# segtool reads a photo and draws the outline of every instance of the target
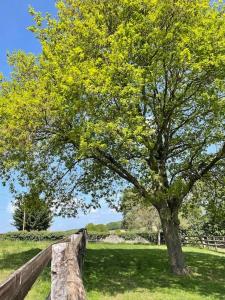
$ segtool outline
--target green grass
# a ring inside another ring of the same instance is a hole
[[[193,300],[220,300],[225,299],[225,254],[190,247],[184,248],[188,265],[192,268],[193,275],[189,277],[178,277],[171,274],[167,260],[167,255],[165,247],[152,246],[148,245],[108,244],[93,244],[89,243],[84,267],[84,282],[88,297],[88,300]],[[1,281],[35,255],[42,249],[48,246],[50,242],[4,241],[0,241],[0,281]],[[43,272],[36,282],[25,300],[39,300],[46,299],[50,289],[50,269],[48,266]]]
[[[47,247],[51,242],[47,242],[45,241],[41,242],[29,241],[10,241],[4,240],[0,242],[0,282],[7,278],[10,274],[16,270],[32,258],[39,252]],[[50,267],[46,267],[38,278],[28,295],[27,294],[26,300],[37,300],[46,299],[50,290]]]
[[[84,281],[89,300],[187,300],[203,300],[201,299],[214,300],[225,299],[225,255],[223,254],[196,248],[184,248],[187,262],[193,271],[193,275],[187,278],[172,275],[168,266],[166,249],[163,247],[144,245],[132,245],[90,244],[88,247],[85,266]]]

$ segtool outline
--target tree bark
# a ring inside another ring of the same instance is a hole
[[[189,272],[187,267],[186,267],[180,239],[179,232],[179,228],[178,209],[176,208],[162,207],[164,208],[159,209],[159,213],[161,221],[166,244],[170,263],[172,270],[173,273],[177,275],[187,275]]]
[[[25,231],[26,219],[26,212],[24,207],[23,220],[23,224],[22,231]]]

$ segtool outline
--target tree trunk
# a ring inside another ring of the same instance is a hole
[[[185,264],[184,256],[182,250],[181,243],[179,235],[179,228],[178,209],[168,208],[169,207],[164,207],[159,210],[159,213],[162,225],[164,235],[168,253],[171,267],[174,274],[181,275],[185,275],[189,273],[187,268]]]
[[[26,219],[26,212],[24,207],[23,220],[23,225],[22,230],[25,231]]]

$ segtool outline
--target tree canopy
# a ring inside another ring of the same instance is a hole
[[[182,273],[183,263],[177,228],[179,224],[178,213],[183,200],[197,182],[216,167],[224,165],[225,151],[224,132],[225,120],[224,79],[225,67],[225,9],[223,3],[217,2],[213,5],[207,0],[196,1],[178,0],[117,0],[65,0],[57,2],[59,16],[55,19],[48,15],[44,17],[30,9],[37,24],[30,28],[42,44],[42,52],[38,57],[21,52],[13,53],[9,58],[9,62],[13,69],[11,80],[2,80],[0,102],[0,148],[2,177],[8,179],[10,170],[19,175],[21,184],[38,186],[46,198],[65,214],[75,213],[80,205],[79,199],[85,194],[90,194],[93,204],[97,205],[99,198],[106,197],[109,201],[115,198],[115,192],[131,185],[149,203],[153,204],[159,212],[173,268],[178,273]]]

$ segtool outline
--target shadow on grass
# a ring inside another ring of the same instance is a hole
[[[31,259],[41,251],[42,250],[38,248],[34,248],[29,250],[16,253],[3,253],[3,258],[0,259],[0,273],[2,269],[6,270],[8,269],[12,270],[16,270]]]
[[[6,253],[8,252],[3,253],[3,257],[0,261],[0,272],[10,270],[11,274],[22,266],[40,252],[43,249],[36,248],[16,253]],[[46,266],[38,277],[33,286],[32,286],[26,299],[45,299],[48,295],[50,290],[51,274],[50,267],[50,263]],[[4,282],[8,276],[7,277],[0,283]]]
[[[117,294],[142,288],[153,292],[159,289],[168,288],[172,288],[194,293],[204,296],[213,296],[217,299],[225,299],[225,286],[224,282],[225,276],[225,258],[211,254],[205,253],[185,252],[187,263],[193,270],[193,275],[189,277],[179,277],[171,274],[168,263],[166,250],[162,249],[123,249],[118,247],[118,249],[88,249],[85,260],[84,275],[84,283],[87,291],[95,291],[114,296]]]

